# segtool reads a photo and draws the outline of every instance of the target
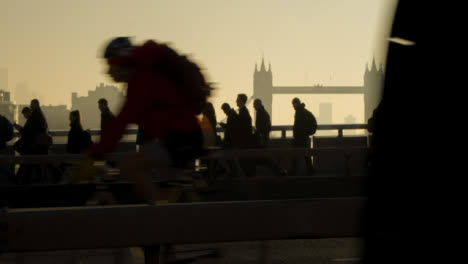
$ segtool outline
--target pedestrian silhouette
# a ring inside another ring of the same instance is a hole
[[[311,146],[310,136],[315,133],[317,128],[317,124],[315,118],[311,112],[305,108],[305,104],[301,102],[298,98],[294,98],[292,101],[293,108],[295,109],[295,113],[293,129],[293,135],[292,148],[310,148]],[[305,161],[306,171],[307,175],[310,175],[314,173],[314,169],[312,165],[312,161],[310,156],[306,156],[302,159]],[[292,159],[290,173],[292,175],[297,175],[298,160],[296,157]]]
[[[51,146],[51,142],[49,142],[48,127],[46,119],[40,107],[39,100],[33,99],[30,104],[31,114],[25,125],[23,129],[23,134],[27,141],[31,146],[31,154],[48,154],[48,151]]]
[[[237,106],[239,107],[238,112],[238,122],[237,131],[239,148],[243,149],[252,148],[255,146],[255,141],[253,133],[252,123],[252,119],[246,105],[248,97],[244,94],[238,94],[236,101]],[[239,158],[240,165],[245,175],[249,178],[253,177],[255,174],[255,159],[249,158]]]
[[[70,112],[69,116],[70,124],[70,129],[68,135],[67,144],[66,149],[67,153],[73,154],[77,154],[82,153],[86,150],[92,145],[92,141],[89,132],[84,130],[82,126],[81,119],[81,115],[78,109]]]
[[[256,145],[259,147],[266,147],[268,144],[270,136],[269,136],[271,128],[271,123],[270,116],[264,107],[261,100],[259,99],[255,99],[253,105],[256,112],[255,125],[255,131],[254,136],[255,134]]]
[[[222,146],[228,149],[239,148],[239,135],[237,134],[239,122],[239,117],[236,111],[227,103],[223,103],[221,107],[227,118],[225,123],[219,123],[224,130],[224,138]],[[233,177],[244,175],[240,167],[239,160],[238,158],[234,158],[230,159],[220,159],[219,164],[221,165],[220,169],[224,169],[226,174],[230,174],[232,178]],[[217,175],[220,173],[216,172],[214,173]]]
[[[202,110],[202,114],[200,122],[204,137],[204,145],[207,146],[215,146],[219,145],[220,141],[220,140],[216,134],[216,124],[217,124],[215,111],[213,106],[211,102],[207,102],[205,106]]]
[[[253,105],[256,112],[255,125],[255,134],[254,132],[256,143],[256,147],[261,148],[266,148],[268,145],[270,137],[271,123],[270,115],[268,113],[265,109],[260,99],[255,99]],[[272,170],[277,176],[284,175],[285,171],[279,167],[277,165],[272,159],[267,157],[257,159],[257,165],[262,165],[266,166]]]
[[[15,151],[22,155],[27,153],[31,151],[31,149],[30,151],[31,146],[27,144],[25,139],[24,138],[24,127],[20,125],[15,123],[13,126],[21,135],[21,137],[14,143],[13,148]],[[28,107],[24,107],[21,112],[26,120],[24,125],[25,127],[30,117],[32,112],[30,108]]]
[[[239,108],[238,111],[238,124],[236,134],[238,134],[239,140],[238,144],[240,148],[246,148],[253,147],[254,143],[252,124],[252,119],[250,115],[249,111],[246,106],[247,98],[246,94],[239,94],[236,99],[236,103]]]
[[[21,144],[18,149],[20,149],[22,155],[46,155],[48,152],[52,145],[52,139],[48,132],[48,126],[44,115],[40,107],[40,103],[38,99],[33,99],[30,104],[31,114],[29,115],[27,109],[23,109],[25,117],[29,116],[22,130]],[[18,184],[25,184],[39,182],[44,182],[47,180],[49,172],[53,171],[55,180],[59,178],[57,170],[50,164],[33,164],[20,166],[16,176]]]
[[[102,98],[98,100],[98,107],[101,113],[101,120],[100,127],[101,131],[107,123],[111,120],[115,118],[114,114],[111,112],[108,106],[108,101],[104,98]]]
[[[232,109],[228,103],[223,103],[221,108],[226,115],[227,118],[226,123],[220,123],[220,125],[224,130],[224,132],[223,147],[227,148],[231,148],[238,147],[238,135],[235,133],[237,132],[238,120],[239,118],[237,113],[233,108]]]

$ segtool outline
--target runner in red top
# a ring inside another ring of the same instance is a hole
[[[134,181],[138,192],[146,202],[155,202],[155,195],[149,171],[156,166],[160,173],[168,177],[175,171],[171,168],[184,167],[187,163],[202,153],[202,136],[196,110],[192,107],[192,100],[186,92],[175,84],[161,71],[155,70],[155,66],[161,58],[166,58],[167,46],[159,44],[151,40],[146,42],[141,46],[133,46],[127,37],[120,37],[111,41],[106,48],[104,56],[109,66],[108,74],[117,82],[124,82],[128,83],[126,99],[121,111],[115,118],[107,123],[101,133],[101,140],[91,148],[87,162],[83,162],[81,174],[87,174],[86,167],[95,159],[102,159],[105,155],[115,149],[123,135],[128,124],[137,124],[151,140],[140,152],[133,153],[122,163],[121,170]]]

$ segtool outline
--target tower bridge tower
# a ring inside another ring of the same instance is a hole
[[[272,108],[273,86],[271,64],[269,64],[268,72],[265,67],[264,59],[262,57],[261,67],[260,65],[260,70],[257,70],[257,65],[255,65],[255,68],[253,82],[253,97],[261,99],[266,111],[272,116]]]

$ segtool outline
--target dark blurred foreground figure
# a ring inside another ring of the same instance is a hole
[[[6,148],[6,146],[7,142],[13,139],[13,125],[7,118],[0,114],[0,151],[1,151]]]
[[[317,122],[314,115],[310,111],[305,108],[305,104],[301,102],[298,98],[294,98],[292,101],[293,108],[295,109],[294,123],[293,128],[293,137],[292,148],[311,148],[311,143],[310,136],[316,132],[317,126]],[[306,174],[310,175],[314,173],[314,169],[312,165],[312,161],[310,156],[306,156],[302,159],[305,161],[306,170]],[[293,158],[292,160],[290,174],[293,175],[297,174],[298,162],[297,164],[298,158]]]
[[[461,21],[466,15],[461,2],[429,2],[400,0],[393,21],[388,50],[382,104],[376,111],[372,140],[373,152],[373,164],[366,184],[367,196],[364,219],[364,263],[455,263],[465,259],[466,245],[463,241],[466,225],[464,214],[466,186],[465,182],[466,168],[466,156],[462,143],[464,136],[451,129],[444,129],[442,124],[460,127],[466,118],[466,97],[461,94],[466,82],[466,75],[447,65],[457,65],[466,47],[464,25]],[[466,71],[464,67],[458,70]]]
[[[161,176],[173,176],[181,168],[203,153],[201,129],[197,117],[210,94],[211,89],[197,66],[189,61],[185,56],[181,56],[166,45],[149,40],[140,46],[133,46],[127,37],[119,37],[112,40],[105,49],[104,56],[109,66],[108,74],[116,81],[128,83],[127,95],[121,112],[105,126],[102,132],[100,141],[92,148],[87,157],[83,160],[78,174],[73,182],[82,182],[93,181],[94,160],[104,158],[105,154],[114,150],[123,134],[127,125],[131,123],[137,124],[151,140],[139,152],[130,154],[128,158],[122,162],[122,170],[135,184],[136,191],[143,201],[150,203],[154,203],[156,196],[150,172],[153,168],[157,168]]]
[[[14,132],[13,125],[7,118],[0,114],[0,155],[11,155],[14,153],[9,152],[7,148],[7,142],[13,139],[14,135]],[[11,180],[14,176],[14,174],[11,168],[7,168],[6,166],[0,165],[0,177],[6,177]]]

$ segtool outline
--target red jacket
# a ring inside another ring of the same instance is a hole
[[[143,45],[133,50],[131,56],[136,68],[128,83],[127,96],[121,111],[115,118],[107,123],[101,133],[101,140],[91,148],[91,155],[96,156],[101,156],[114,150],[118,144],[128,124],[133,123],[138,125],[150,139],[162,138],[172,132],[189,132],[200,131],[200,126],[195,113],[188,105],[189,101],[182,92],[177,89],[167,80],[151,68],[163,50],[160,45],[152,41],[148,41]]]

